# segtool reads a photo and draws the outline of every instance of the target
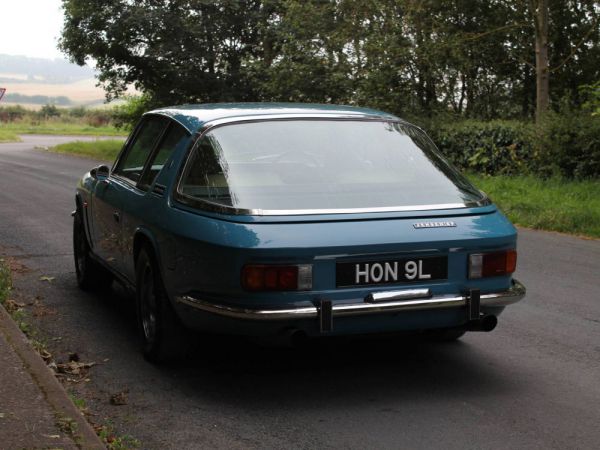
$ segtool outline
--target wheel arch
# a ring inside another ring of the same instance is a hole
[[[82,196],[81,192],[77,191],[75,195],[75,200],[76,208],[72,215],[75,216],[79,211],[81,214],[81,222],[84,229],[84,234],[89,246],[92,250],[94,248],[91,233],[88,214],[84,204],[86,203]]]
[[[141,250],[145,246],[149,248],[158,265],[160,270],[162,271],[162,266],[160,257],[160,253],[159,249],[158,244],[153,234],[146,228],[139,227],[134,231],[133,248],[133,257],[134,267],[137,262],[138,257]]]
[[[76,207],[78,208],[82,207],[82,203],[81,194],[78,190],[75,194],[75,199]]]
[[[166,278],[165,267],[159,245],[158,246],[158,241],[152,232],[146,228],[142,227],[138,227],[134,232],[133,245],[133,262],[134,274],[137,270],[137,261],[142,248],[147,247],[151,253],[151,257],[153,258],[165,289],[165,293],[166,297],[173,306],[174,302],[168,288],[168,281]]]

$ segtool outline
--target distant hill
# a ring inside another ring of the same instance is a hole
[[[64,59],[48,59],[0,54],[0,83],[29,83],[36,82],[54,84],[68,84],[87,79],[94,78],[94,72],[92,68],[86,66],[82,67],[75,65]]]
[[[62,59],[48,59],[0,54],[0,87],[6,88],[6,93],[0,104],[0,106],[20,104],[34,109],[46,104],[53,104],[57,106],[96,106],[104,104],[104,90],[97,86],[94,70],[87,66],[81,67]]]

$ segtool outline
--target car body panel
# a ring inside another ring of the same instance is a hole
[[[465,288],[467,263],[465,251],[475,252],[514,248],[516,244],[516,230],[499,211],[481,215],[455,216],[451,218],[456,224],[456,228],[416,229],[412,225],[420,220],[413,219],[351,220],[320,222],[246,224],[216,220],[191,213],[174,211],[164,219],[176,230],[177,262],[186,261],[180,271],[179,264],[174,274],[166,276],[174,291],[180,294],[200,285],[205,292],[223,292],[229,295],[242,295],[239,276],[244,263],[314,263],[314,287],[317,293],[295,293],[260,294],[261,301],[271,296],[275,302],[285,303],[286,296],[311,298],[310,295],[321,295],[325,289],[328,295],[340,297],[347,295],[347,290],[335,288],[335,262],[355,259],[368,260],[374,258],[445,254],[449,255],[449,280],[455,280],[457,284],[445,287],[447,292]],[[509,277],[480,280],[471,280],[471,284],[490,289],[509,287]],[[433,289],[444,288],[441,284]],[[198,269],[191,271],[187,266]],[[245,297],[254,295],[246,292]],[[201,282],[205,276],[206,284]]]

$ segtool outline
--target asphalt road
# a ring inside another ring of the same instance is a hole
[[[33,150],[29,139],[22,144],[0,144],[0,253],[14,257],[16,297],[25,304],[56,360],[64,359],[73,351],[84,361],[97,361],[85,381],[68,384],[76,397],[84,398],[95,423],[112,423],[119,436],[129,435],[139,439],[143,448],[446,448],[574,448],[591,449],[600,446],[600,242],[550,233],[520,230],[518,278],[528,286],[528,298],[506,310],[494,333],[470,333],[459,342],[441,345],[400,339],[328,343],[302,351],[263,348],[241,340],[199,339],[193,360],[179,367],[157,368],[144,361],[138,353],[131,302],[118,287],[105,296],[82,293],[76,287],[71,248],[71,216],[75,182],[96,162]],[[126,405],[111,405],[111,396],[121,393]],[[50,144],[55,138],[37,138],[38,143]],[[39,280],[41,276],[55,277],[50,281]]]

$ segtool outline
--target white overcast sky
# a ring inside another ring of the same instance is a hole
[[[61,0],[0,0],[0,54],[19,55],[46,58],[65,58],[56,47],[62,26],[63,20],[61,5]]]

